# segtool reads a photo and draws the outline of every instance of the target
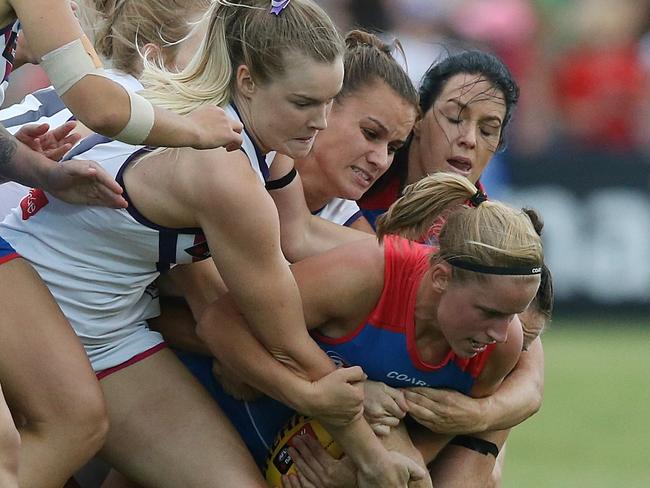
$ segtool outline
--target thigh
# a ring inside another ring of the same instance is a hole
[[[107,441],[101,453],[102,457],[127,477],[143,486],[160,488],[185,486],[213,488],[239,486],[264,488],[265,484],[249,453],[234,429],[204,389],[185,368],[170,350],[165,349],[100,380],[106,400],[109,414],[110,428]]]
[[[452,488],[483,488],[488,485],[495,465],[496,458],[491,454],[485,454],[464,446],[450,444],[443,449],[433,462],[429,463],[429,467],[434,486],[442,486]],[[501,449],[507,438],[509,430],[489,432],[471,435],[472,437],[492,443]]]
[[[93,404],[101,400],[101,391],[83,348],[74,332],[47,288],[33,268],[24,259],[18,258],[0,265],[0,380],[10,407],[22,413],[29,420],[47,418],[67,409],[68,405]]]

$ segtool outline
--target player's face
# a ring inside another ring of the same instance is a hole
[[[264,152],[273,151],[295,158],[305,157],[311,149],[317,134],[327,127],[327,120],[334,98],[340,90],[343,78],[343,64],[340,58],[331,63],[318,62],[301,55],[294,54],[286,56],[285,73],[266,84],[256,86],[255,91],[249,99],[247,127]]]
[[[382,81],[378,81],[370,85],[365,86],[348,95],[335,103],[328,119],[328,128],[319,133],[310,156],[315,158],[323,178],[323,182],[337,197],[356,200],[387,170],[393,160],[395,151],[403,145],[414,124],[417,110]]]
[[[415,181],[426,175],[441,171],[456,173],[467,178],[475,184],[497,149],[500,139],[502,125],[506,111],[505,99],[501,91],[480,75],[470,74],[457,74],[447,81],[437,99],[421,120],[416,123],[414,142],[420,155],[418,167],[409,168],[409,181]]]
[[[508,341],[508,330],[512,320],[526,309],[534,297],[539,285],[539,277],[490,276],[487,281],[466,281],[462,282],[452,279],[440,299],[437,312],[438,327],[454,352],[461,357],[469,358],[485,350],[487,345],[495,342],[502,343]]]

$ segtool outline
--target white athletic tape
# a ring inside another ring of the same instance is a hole
[[[150,133],[155,121],[155,115],[153,106],[150,102],[140,95],[136,93],[126,90],[129,96],[131,109],[130,119],[127,124],[114,138],[123,142],[136,145],[142,143]]]
[[[47,74],[60,97],[67,92],[70,88],[86,75],[91,74],[100,74],[101,64],[91,46],[86,47],[83,39],[76,39],[44,55],[41,59],[40,64]]]

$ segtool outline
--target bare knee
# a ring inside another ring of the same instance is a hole
[[[20,444],[21,443],[19,434],[10,417],[8,419],[2,418],[0,421],[0,476],[1,486],[13,486],[10,481],[14,479],[17,487],[17,480],[19,460]]]
[[[76,432],[75,438],[89,454],[89,457],[101,449],[106,439],[108,433],[109,425],[108,415],[105,402],[99,386],[97,389],[87,390],[83,392],[78,392],[75,396],[75,401],[68,402],[65,418],[68,428],[73,428]]]
[[[47,438],[49,443],[55,443],[60,444],[62,449],[82,453],[90,459],[103,445],[107,436],[109,425],[106,407],[101,390],[98,385],[87,385],[71,391],[57,399],[55,403],[51,405],[47,413],[31,417],[25,416],[25,422],[21,429],[27,431],[40,438]]]

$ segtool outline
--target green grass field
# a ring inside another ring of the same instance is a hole
[[[543,407],[539,413],[514,430],[509,439],[504,478],[504,488],[527,487],[649,488],[650,483],[650,319],[614,322],[604,321],[588,321],[581,323],[557,319],[544,337],[546,365],[546,381]]]

